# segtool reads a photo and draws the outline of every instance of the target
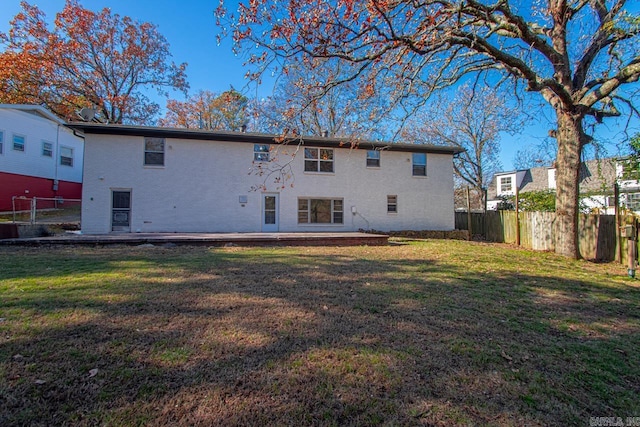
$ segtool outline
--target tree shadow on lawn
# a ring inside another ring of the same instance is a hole
[[[585,281],[501,271],[483,272],[468,266],[420,256],[401,259],[372,248],[261,250],[222,250],[190,249],[190,255],[179,249],[117,255],[91,250],[46,271],[66,275],[78,262],[86,271],[86,282],[69,292],[43,288],[24,295],[6,290],[0,308],[10,314],[0,329],[7,338],[0,341],[0,406],[0,424],[65,424],[291,425],[460,424],[523,425],[584,424],[589,416],[638,415],[640,326],[638,289]],[[111,270],[128,266],[131,273],[105,285]],[[94,272],[81,262],[100,258]],[[46,275],[34,275],[46,283]]]

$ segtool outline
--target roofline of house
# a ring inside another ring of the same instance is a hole
[[[40,105],[30,104],[0,104],[0,109],[11,109],[19,111],[24,111],[28,112],[30,111],[39,113],[42,117],[48,119],[57,123],[61,125],[66,125],[65,121],[44,107]]]
[[[450,154],[454,155],[465,151],[459,147],[417,144],[394,143],[378,141],[357,140],[323,137],[308,137],[296,136],[284,137],[280,135],[240,132],[213,131],[197,129],[154,127],[127,125],[78,122],[73,122],[66,124],[70,128],[88,134],[134,136],[202,140],[263,144],[286,143],[290,144],[299,143],[310,146],[338,148],[348,148],[357,147],[363,149],[373,149],[394,151],[434,153]]]

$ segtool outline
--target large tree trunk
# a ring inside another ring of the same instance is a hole
[[[582,116],[559,110],[556,115],[558,124],[557,135],[558,152],[556,162],[556,215],[555,238],[555,251],[559,254],[576,259],[580,257],[578,242],[579,180],[582,147],[585,141],[585,136],[582,126]]]

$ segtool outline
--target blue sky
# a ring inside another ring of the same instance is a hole
[[[232,85],[250,97],[270,95],[273,83],[265,83],[256,91],[255,86],[246,88],[248,82],[244,77],[246,70],[243,66],[243,58],[233,55],[229,39],[217,46],[216,36],[218,29],[215,24],[214,9],[218,4],[218,0],[192,0],[181,2],[163,0],[80,0],[85,9],[100,10],[106,5],[111,8],[112,12],[155,24],[169,42],[174,62],[179,63],[188,62],[187,74],[192,93],[201,89],[216,92],[225,91]],[[516,152],[528,144],[537,145],[547,137],[547,133],[553,126],[548,120],[553,120],[552,116],[544,117],[538,115],[536,124],[526,127],[518,136],[504,135],[501,141],[501,158],[504,171],[514,168],[512,162]],[[9,29],[9,20],[20,11],[20,0],[0,0],[0,31],[5,32]],[[610,154],[615,154],[615,143],[620,137],[621,121],[608,121],[599,131],[600,137],[614,142],[609,148]],[[64,5],[64,0],[33,0],[29,3],[37,4],[51,22]],[[181,94],[173,92],[172,97],[181,98]],[[164,100],[156,99],[159,104],[164,108]],[[227,6],[234,2],[226,1]]]
[[[100,10],[107,5],[113,13],[129,16],[141,22],[150,22],[158,26],[159,30],[169,42],[174,62],[179,63],[188,62],[187,75],[192,91],[207,89],[216,92],[227,90],[230,84],[239,90],[248,82],[243,78],[246,71],[242,65],[244,60],[233,55],[229,41],[219,46],[216,42],[217,29],[213,12],[217,4],[217,0],[201,0],[180,2],[165,0],[81,0],[81,6],[93,10]],[[0,0],[0,31],[5,32],[9,29],[9,22],[20,10],[20,0]],[[57,12],[61,11],[64,5],[64,0],[30,0],[30,4],[35,4],[44,12],[51,23]],[[174,97],[181,96],[175,92]]]

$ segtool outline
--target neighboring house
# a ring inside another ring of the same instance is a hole
[[[307,138],[284,145],[276,143],[274,135],[206,131],[200,130],[77,123],[70,126],[85,135],[85,166],[83,184],[82,233],[103,234],[113,232],[292,232],[379,230],[454,230],[453,197],[453,154],[460,152],[459,148],[372,142],[360,142],[358,148],[351,149],[349,144],[334,138]],[[277,169],[282,165],[283,177],[275,182],[277,174],[270,176],[258,172]]]
[[[82,188],[83,139],[75,135],[73,131],[65,126],[65,122],[41,106],[27,105],[0,104],[0,211],[10,211],[12,207],[12,197],[32,197],[80,199]]]
[[[615,205],[614,194],[614,183],[619,183],[621,205],[633,211],[640,212],[640,183],[636,180],[622,180],[623,173],[622,164],[618,159],[608,158],[606,159],[592,160],[582,163],[580,173],[580,194],[582,206],[589,211],[596,211],[603,214],[613,214]],[[488,198],[487,209],[492,210],[497,208],[503,196],[513,196],[517,187],[520,194],[535,191],[556,191],[555,167],[537,167],[530,169],[496,173],[487,191]]]

